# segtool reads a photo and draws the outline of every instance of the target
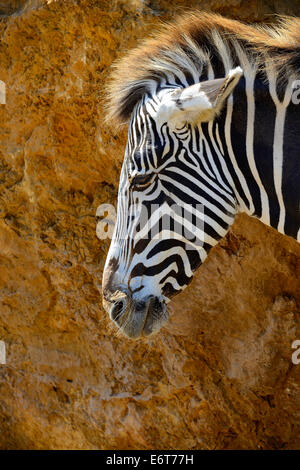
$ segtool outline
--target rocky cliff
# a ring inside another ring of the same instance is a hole
[[[230,1],[103,0],[20,0],[0,2],[0,80],[6,84],[6,104],[0,104],[0,338],[6,344],[6,364],[0,365],[0,449],[294,449],[300,446],[300,366],[292,363],[292,343],[300,337],[300,247],[296,242],[245,216],[240,216],[226,238],[213,250],[188,289],[172,302],[170,323],[156,336],[133,342],[118,335],[102,309],[100,294],[102,271],[109,243],[96,238],[96,209],[102,203],[115,203],[120,169],[126,137],[126,130],[116,132],[103,124],[103,91],[112,61],[136,44],[161,20],[169,19],[186,7],[204,8],[247,21],[273,21],[272,13],[300,14],[300,1]]]

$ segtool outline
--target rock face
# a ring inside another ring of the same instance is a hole
[[[112,60],[134,45],[162,19],[169,19],[183,6],[207,8],[245,20],[270,20],[270,12],[300,14],[300,1],[190,1],[140,0],[92,2],[88,0],[0,2],[0,78],[6,85],[6,104],[0,104],[0,338],[6,344],[6,364],[0,365],[0,449],[297,449],[300,444],[300,366],[292,363],[292,343],[300,337],[300,245],[246,216],[239,217],[228,235],[210,254],[189,288],[172,302],[170,323],[155,337],[133,342],[118,335],[102,309],[100,294],[102,271],[109,242],[96,239],[96,209],[102,203],[115,203],[120,169],[126,137],[126,129],[117,133],[103,125],[103,89]]]

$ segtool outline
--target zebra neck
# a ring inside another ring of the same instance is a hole
[[[281,90],[276,85],[276,76],[268,71],[268,82],[258,75],[246,76],[240,82],[219,119],[218,125],[219,129],[220,147],[227,170],[227,175],[236,198],[238,211],[244,212],[259,219],[267,225],[273,227],[282,233],[300,240],[300,183],[300,168],[299,159],[300,135],[297,131],[300,127],[299,104],[295,104],[292,99],[293,87],[293,81],[292,77]]]

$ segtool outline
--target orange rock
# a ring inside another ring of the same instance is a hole
[[[126,140],[126,130],[109,129],[103,122],[104,88],[112,61],[126,50],[134,46],[162,19],[170,19],[180,6],[211,7],[216,11],[246,20],[263,20],[273,13],[278,2],[205,1],[161,0],[150,2],[134,1],[42,0],[34,2],[0,2],[1,25],[0,78],[6,85],[6,105],[0,105],[0,338],[6,345],[7,365],[0,365],[0,449],[260,449],[299,448],[300,396],[300,367],[292,363],[292,342],[300,337],[300,248],[297,243],[252,219],[240,216],[227,236],[210,254],[189,288],[170,304],[171,318],[167,326],[155,337],[133,342],[118,335],[102,309],[99,288],[109,240],[101,242],[96,237],[96,210],[100,203],[116,203],[119,172]],[[280,2],[282,13],[300,14],[300,1]]]

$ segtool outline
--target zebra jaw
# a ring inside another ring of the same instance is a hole
[[[177,89],[171,93],[167,93],[163,98],[158,113],[157,118],[160,123],[166,122],[174,128],[182,127],[183,124],[187,122],[193,124],[209,121],[213,119],[219,114],[227,99],[238,83],[243,73],[241,66],[234,69],[230,70],[225,78],[208,80],[203,82],[198,83],[182,89]]]

